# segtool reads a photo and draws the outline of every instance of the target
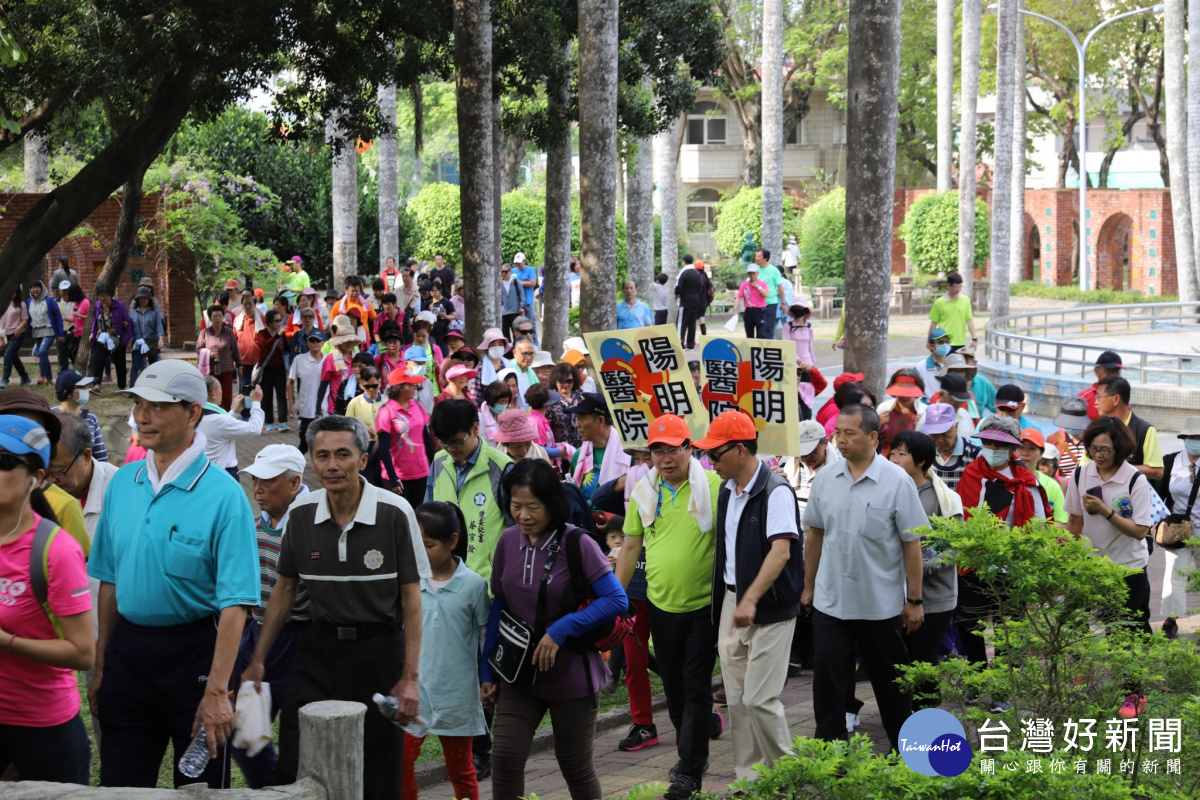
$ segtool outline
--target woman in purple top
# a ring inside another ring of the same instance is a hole
[[[579,537],[582,569],[596,599],[589,605],[571,613],[563,613],[564,595],[571,581],[566,550],[556,555],[546,588],[545,629],[531,659],[537,670],[533,685],[527,688],[505,683],[499,686],[485,657],[481,672],[484,705],[495,704],[492,761],[493,800],[515,800],[526,795],[524,772],[534,732],[548,710],[551,718],[557,760],[573,800],[593,800],[603,797],[593,758],[597,711],[596,692],[608,678],[608,671],[598,652],[588,647],[575,647],[567,640],[612,619],[627,608],[628,600],[598,544],[587,535]],[[501,534],[494,554],[491,587],[494,598],[484,653],[490,653],[495,645],[501,612],[506,611],[535,626],[538,595],[546,560],[573,527],[567,523],[570,505],[555,470],[544,461],[528,459],[519,462],[501,481],[516,525]]]
[[[132,337],[132,322],[124,304],[113,297],[112,285],[98,284],[95,289],[97,300],[94,306],[90,339],[91,351],[90,372],[92,378],[101,378],[111,360],[116,369],[118,389],[125,390],[127,372],[126,359],[127,349]],[[101,342],[100,337],[107,333],[106,339]]]

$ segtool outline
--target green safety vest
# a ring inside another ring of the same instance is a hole
[[[504,514],[497,500],[504,471],[512,462],[508,456],[484,443],[481,448],[478,459],[464,480],[461,491],[457,489],[457,471],[448,453],[444,451],[437,454],[432,464],[430,477],[434,500],[455,504],[460,508],[467,524],[467,549],[466,566],[489,582],[489,594],[493,558],[499,536],[507,526]]]

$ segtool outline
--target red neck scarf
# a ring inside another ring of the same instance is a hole
[[[1005,489],[1013,495],[1013,525],[1018,528],[1036,517],[1036,506],[1033,499],[1033,491],[1042,492],[1043,509],[1048,509],[1049,505],[1035,476],[1020,462],[1013,460],[1008,465],[1013,475],[1010,479],[991,467],[981,454],[966,467],[956,489],[964,501],[966,517],[970,516],[970,507],[984,503],[982,495],[984,482],[995,481],[1002,483]],[[996,512],[997,516],[1006,521],[1008,508]]]

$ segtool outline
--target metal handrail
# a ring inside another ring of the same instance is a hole
[[[993,319],[985,326],[985,347],[991,358],[1018,368],[1088,378],[1099,354],[1114,347],[1112,343],[1098,345],[1072,341],[1072,337],[1150,331],[1200,331],[1200,319],[1195,302],[1087,306],[1022,313]],[[1187,385],[1200,384],[1200,352],[1159,352],[1139,351],[1118,347],[1128,379],[1143,383]]]

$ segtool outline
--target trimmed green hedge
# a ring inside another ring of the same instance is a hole
[[[457,267],[462,264],[462,247],[460,213],[460,186],[442,182],[429,184],[423,187],[417,196],[408,202],[408,210],[417,224],[418,245],[414,250],[413,257],[419,260],[431,261],[436,253],[442,253],[448,264]]]
[[[904,222],[897,231],[900,239],[906,243],[907,256],[916,271],[922,274],[944,276],[949,273],[958,271],[959,197],[957,190],[941,193],[929,193],[918,198],[908,210]],[[990,253],[990,226],[988,205],[980,198],[975,199],[975,266],[983,266]]]
[[[501,197],[502,245],[502,252],[505,259],[509,260],[518,252],[526,253],[528,263],[539,264],[542,259],[535,260],[539,244],[539,236],[545,224],[545,203],[519,188]]]
[[[1178,302],[1178,297],[1173,295],[1157,295],[1149,297],[1139,292],[1107,289],[1091,289],[1084,291],[1075,286],[1049,286],[1035,281],[1024,281],[1011,285],[1010,291],[1011,295],[1097,304],[1128,304],[1154,302]]]
[[[808,207],[804,214],[798,239],[801,255],[800,264],[805,286],[822,285],[827,279],[844,279],[846,246],[845,191],[843,187],[837,187]]]
[[[720,252],[730,258],[740,260],[745,234],[751,231],[756,242],[762,242],[762,187],[743,187],[733,195],[723,198],[716,207],[716,225],[715,238]],[[796,200],[790,195],[784,193],[783,208],[783,236],[798,235],[801,215],[796,208]],[[782,244],[769,244],[765,245],[772,254],[773,261],[779,264]]]

